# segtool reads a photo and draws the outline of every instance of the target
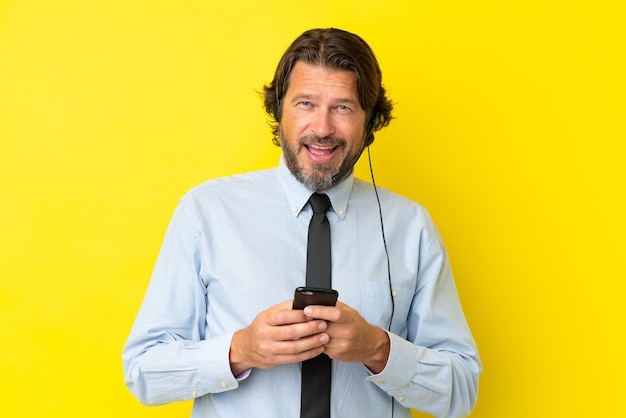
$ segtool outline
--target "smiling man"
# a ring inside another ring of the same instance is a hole
[[[192,416],[253,417],[410,417],[410,407],[441,417],[467,416],[476,402],[481,365],[473,338],[463,315],[443,241],[425,209],[413,201],[355,178],[352,169],[364,149],[374,141],[374,133],[390,123],[392,106],[384,90],[379,64],[367,43],[354,34],[336,29],[318,29],[305,32],[293,42],[280,60],[273,81],[265,87],[265,108],[273,118],[274,141],[284,152],[277,168],[208,181],[183,196],[170,224],[149,287],[123,353],[126,384],[142,403],[153,405],[195,398]],[[340,292],[336,306],[308,306],[303,310],[292,310],[294,289],[305,284],[308,224],[313,217],[311,195],[321,192],[330,203],[326,218],[331,230],[332,287]],[[331,359],[328,414],[320,415],[301,410],[300,394],[308,382],[302,364],[320,356]]]

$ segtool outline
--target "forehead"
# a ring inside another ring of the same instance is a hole
[[[312,65],[302,61],[298,61],[293,68],[289,78],[289,85],[285,96],[290,96],[303,94],[320,95],[327,95],[338,96],[344,99],[354,100],[358,102],[358,95],[356,77],[354,73],[350,71],[329,69],[325,67],[316,65]]]

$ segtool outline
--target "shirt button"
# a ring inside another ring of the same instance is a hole
[[[344,215],[345,214],[345,210],[341,209],[338,210],[338,211],[340,215]]]
[[[224,388],[228,387],[228,384],[226,382],[222,381],[220,381],[220,384],[222,388]]]
[[[384,384],[385,382],[385,380],[378,380],[377,383],[380,384]]]
[[[194,397],[196,397],[197,393],[197,391],[193,390],[192,392],[191,390],[191,395]]]
[[[392,290],[392,296],[396,297],[398,294],[399,293],[395,290]]]
[[[401,402],[405,400],[406,399],[402,396],[400,396],[396,399]]]

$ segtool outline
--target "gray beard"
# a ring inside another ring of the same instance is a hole
[[[313,165],[310,173],[306,173],[302,166],[299,165],[297,159],[297,152],[294,152],[289,146],[285,145],[286,141],[281,140],[281,146],[286,164],[288,168],[291,172],[304,186],[313,191],[320,191],[328,189],[335,185],[333,181],[333,176],[345,170],[347,172],[351,166],[354,156],[350,156],[343,161],[339,169],[335,171],[324,165]],[[301,141],[297,144],[298,150],[302,146]]]
[[[328,189],[334,185],[332,180],[333,174],[322,171],[323,167],[312,166],[316,171],[316,173],[311,175],[306,175],[302,169],[297,163],[290,165],[289,158],[286,157],[287,165],[290,170],[296,178],[300,182],[309,189],[313,191],[322,191]]]

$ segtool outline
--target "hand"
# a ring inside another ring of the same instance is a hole
[[[307,317],[321,319],[328,321],[328,326],[326,333],[330,335],[330,341],[325,345],[324,352],[331,358],[346,362],[361,362],[374,373],[380,373],[386,365],[390,349],[390,342],[387,333],[380,328],[367,323],[363,317],[355,310],[344,303],[338,301],[336,307],[316,306],[308,306],[303,310]]]
[[[324,344],[328,342],[330,336],[324,331],[328,328],[326,321],[318,319],[314,320],[306,317],[302,310],[292,310],[292,301],[286,301],[260,313],[248,327],[235,332],[231,344],[230,355],[231,370],[235,376],[252,367],[261,368],[270,368],[280,364],[286,364],[297,363],[315,357],[324,351]]]

